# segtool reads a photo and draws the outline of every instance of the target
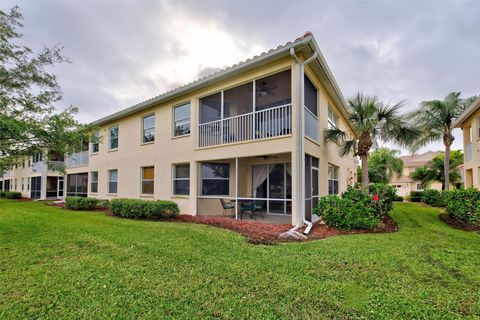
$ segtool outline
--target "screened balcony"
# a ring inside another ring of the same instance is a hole
[[[198,147],[204,147],[264,139],[274,137],[290,135],[292,131],[291,81],[291,71],[287,70],[266,77],[255,80],[233,88],[222,91],[200,99],[200,122],[198,126]]]

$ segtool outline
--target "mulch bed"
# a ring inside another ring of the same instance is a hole
[[[317,240],[339,235],[374,233],[385,233],[398,231],[398,227],[394,220],[389,216],[385,216],[382,220],[381,224],[376,228],[371,230],[357,230],[343,231],[332,228],[318,222],[314,223],[312,230],[306,239],[280,238],[280,234],[287,231],[293,227],[289,224],[271,224],[247,220],[235,220],[231,218],[223,217],[195,216],[185,215],[180,215],[176,220],[192,223],[205,224],[234,231],[246,236],[249,243],[256,244],[272,244],[280,242],[293,242]],[[300,233],[305,229],[301,229]]]
[[[398,227],[394,220],[388,215],[383,217],[380,225],[376,228],[371,230],[357,229],[347,231],[337,230],[319,222],[314,223],[313,227],[306,239],[280,238],[279,235],[287,231],[293,227],[289,224],[272,224],[248,220],[237,220],[227,217],[203,216],[180,215],[175,219],[143,219],[141,220],[158,221],[178,222],[202,224],[230,230],[237,232],[245,236],[248,242],[254,244],[273,244],[281,242],[295,242],[317,240],[340,235],[375,233],[386,233],[398,231]],[[48,203],[47,205],[58,207],[65,208],[65,203]],[[99,209],[95,211],[102,211],[115,218],[108,209]],[[304,228],[297,231],[303,232]]]
[[[476,225],[466,222],[457,220],[453,218],[452,218],[445,213],[443,213],[439,215],[440,219],[447,224],[457,229],[459,229],[467,231],[480,232],[480,225]]]

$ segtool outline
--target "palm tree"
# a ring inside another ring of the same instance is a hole
[[[442,139],[445,147],[445,160],[443,166],[444,178],[444,190],[448,190],[450,183],[450,154],[451,146],[455,139],[452,133],[454,120],[459,117],[466,107],[466,103],[460,98],[460,92],[452,92],[446,96],[444,100],[435,100],[421,102],[420,109],[411,113],[415,126],[421,130],[417,140],[412,144],[411,149],[415,151],[428,144]]]
[[[411,173],[410,176],[413,180],[421,182],[425,189],[430,183],[437,181],[442,183],[442,189],[446,190],[445,189],[445,178],[444,167],[445,157],[443,154],[435,157],[428,163],[426,167],[422,167]],[[450,153],[449,173],[448,177],[450,182],[456,184],[461,182],[461,176],[457,167],[463,163],[463,153],[459,150],[455,150]]]
[[[347,113],[347,117],[353,128],[353,132],[347,132],[335,127],[325,130],[324,136],[327,143],[336,143],[339,147],[339,153],[341,156],[352,155],[361,157],[362,177],[362,191],[368,192],[368,155],[373,145],[377,145],[377,139],[394,142],[400,146],[407,146],[412,143],[418,133],[418,131],[410,127],[407,122],[405,117],[400,115],[399,111],[403,104],[399,103],[392,106],[382,103],[377,97],[365,96],[359,93],[348,100]]]
[[[386,148],[379,148],[370,153],[368,162],[369,170],[369,181],[377,183],[389,183],[391,180],[394,173],[398,176],[401,176],[403,169],[403,161],[398,156],[400,151]]]

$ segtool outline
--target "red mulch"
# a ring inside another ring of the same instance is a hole
[[[204,224],[235,231],[247,237],[248,242],[255,244],[273,244],[279,242],[306,241],[322,239],[333,236],[351,234],[376,233],[382,233],[398,231],[398,227],[394,220],[388,216],[384,217],[381,224],[376,228],[372,230],[357,230],[343,231],[332,228],[318,222],[314,224],[310,233],[307,239],[279,238],[280,234],[292,228],[291,224],[271,224],[247,220],[235,220],[231,218],[223,217],[196,216],[184,215],[180,215],[177,220],[191,223]]]
[[[440,219],[447,224],[457,229],[459,229],[467,231],[480,232],[480,225],[476,225],[466,222],[457,220],[453,218],[448,216],[445,212],[439,215]]]
[[[249,243],[256,244],[274,244],[280,242],[292,242],[316,240],[339,235],[374,233],[386,233],[398,231],[398,227],[394,220],[389,216],[384,216],[381,223],[377,228],[370,230],[364,230],[364,229],[345,231],[334,229],[318,222],[314,223],[313,227],[306,239],[281,238],[278,236],[292,228],[291,224],[272,224],[248,220],[237,220],[227,217],[203,216],[180,215],[175,219],[144,219],[142,220],[157,221],[182,222],[188,223],[203,224],[234,231],[244,235]],[[58,207],[65,208],[65,203],[48,203],[47,205]],[[107,209],[99,209],[95,211],[102,211],[112,216],[111,212]],[[303,232],[304,228],[298,231]]]

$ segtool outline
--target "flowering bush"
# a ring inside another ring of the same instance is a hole
[[[333,195],[320,198],[318,206],[314,211],[320,215],[325,223],[332,227],[345,230],[356,229],[371,229],[375,227],[380,223],[382,215],[386,214],[393,208],[392,203],[396,197],[396,188],[383,184],[372,184],[369,188],[370,194],[363,193],[358,186],[354,187],[348,187],[347,191],[343,193],[341,197]]]

